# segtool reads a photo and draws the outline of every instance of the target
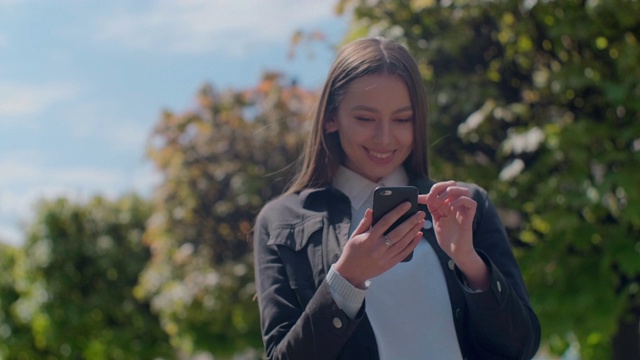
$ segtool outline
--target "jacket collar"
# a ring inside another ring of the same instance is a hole
[[[299,195],[300,205],[302,208],[319,211],[325,211],[328,205],[333,203],[338,204],[346,203],[348,206],[350,203],[348,197],[339,190],[330,185],[322,188],[311,188],[302,190]]]

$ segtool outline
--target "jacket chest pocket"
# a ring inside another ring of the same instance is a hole
[[[322,249],[324,218],[319,216],[304,219],[295,223],[280,225],[272,232],[267,244],[277,247],[280,257],[285,268],[290,287],[294,290],[300,304],[301,309],[304,309],[313,296],[320,280],[319,275],[322,271],[323,262]]]

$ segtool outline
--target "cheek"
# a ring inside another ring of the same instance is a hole
[[[338,135],[340,144],[342,146],[343,150],[349,143],[350,142],[348,133],[344,131],[338,131]]]
[[[341,129],[344,131],[340,131],[340,139],[343,147],[354,146],[358,146],[362,144],[366,141],[367,136],[367,132],[362,129]]]
[[[402,143],[406,146],[411,146],[412,148],[414,141],[414,130],[411,128],[406,130],[401,133],[401,139]]]

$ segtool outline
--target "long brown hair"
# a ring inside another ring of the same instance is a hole
[[[364,76],[374,74],[387,74],[397,76],[404,80],[408,88],[414,115],[414,148],[403,164],[409,176],[428,176],[427,129],[427,102],[425,88],[416,63],[406,48],[391,40],[376,37],[359,39],[348,44],[339,52],[331,68],[318,103],[309,136],[300,159],[298,172],[285,193],[290,193],[300,191],[306,188],[324,187],[330,184],[338,167],[343,161],[344,153],[339,141],[337,132],[325,133],[325,122],[336,115],[338,107],[350,83]]]

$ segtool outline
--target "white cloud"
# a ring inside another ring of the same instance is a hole
[[[18,116],[28,116],[41,114],[50,106],[56,103],[70,100],[76,97],[79,92],[79,88],[72,84],[67,83],[39,84],[40,85],[18,83],[0,82],[0,119],[13,117]],[[0,120],[0,123],[4,122]]]
[[[132,171],[107,169],[92,167],[55,167],[49,166],[43,161],[44,157],[32,152],[9,154],[0,158],[0,241],[15,243],[22,243],[24,234],[20,224],[29,223],[32,219],[34,207],[40,199],[49,199],[62,196],[77,201],[82,201],[99,194],[110,198],[114,198],[126,192],[135,191],[144,195],[150,194],[152,187],[159,182],[159,177],[150,166],[138,168]]]
[[[68,190],[58,185],[52,185],[40,184],[25,188],[20,188],[3,186],[0,189],[0,241],[2,241],[17,245],[21,244],[24,240],[24,231],[23,224],[27,224],[32,220],[34,213],[34,207],[39,200],[46,198],[53,198],[59,196],[71,196]]]
[[[146,141],[152,129],[149,128],[140,124],[131,122],[127,123],[123,123],[111,125],[109,129],[106,130],[105,135],[112,145],[114,149],[121,151],[123,150],[131,152],[135,151],[137,156],[142,156]]]
[[[68,127],[67,131],[75,137],[80,138],[102,139],[107,141],[111,148],[116,153],[122,153],[135,154],[132,156],[138,156],[142,159],[146,142],[148,137],[152,131],[152,125],[143,123],[140,123],[139,119],[109,114],[110,106],[96,102],[82,102],[66,108],[62,113]]]
[[[62,197],[80,201],[87,199],[92,193],[82,191],[83,184],[77,183],[75,187],[68,183],[69,177],[60,176],[60,174],[50,174],[57,178],[51,182],[41,182],[33,183],[26,189],[6,188],[0,189],[0,241],[5,241],[17,245],[21,244],[24,240],[24,224],[29,224],[33,219],[36,204],[41,200]],[[89,176],[81,173],[79,179],[75,179],[75,183],[81,179],[93,178],[94,180],[99,175]],[[63,183],[59,182],[63,179]]]
[[[185,53],[195,53],[223,51],[229,54],[240,55],[254,47],[279,42],[290,37],[298,29],[311,29],[320,22],[333,17],[333,2],[319,0],[190,0],[186,1],[156,1],[142,13],[121,13],[105,20],[100,25],[97,36],[98,40],[117,42],[133,48]]]
[[[90,196],[98,192],[108,195],[116,194],[118,190],[123,188],[126,176],[123,171],[86,167],[51,167],[42,162],[43,157],[35,154],[31,160],[27,160],[28,153],[14,153],[0,159],[0,215],[9,215],[23,217],[29,214],[31,204],[40,197],[48,198],[58,196]]]
[[[90,191],[90,192],[103,190],[101,191],[111,192],[107,189],[119,188],[122,181],[122,174],[111,170],[95,168],[68,168],[58,167],[54,169],[43,169],[41,173],[54,184],[59,184],[73,191],[75,187],[79,192]]]
[[[3,33],[0,33],[0,48],[2,48],[8,45],[9,41],[7,35]]]
[[[19,246],[23,241],[23,235],[20,229],[17,225],[9,224],[5,224],[0,221],[0,242],[15,246]]]
[[[37,169],[32,165],[27,162],[29,158],[33,159],[39,155],[34,152],[25,152],[21,153],[13,153],[8,157],[0,158],[0,188],[1,188],[15,184],[20,184],[35,178],[36,176],[40,175]]]
[[[67,189],[58,185],[48,185],[43,184],[27,189],[4,189],[0,190],[0,223],[4,224],[5,229],[12,225],[17,232],[20,224],[30,221],[33,215],[34,207],[40,199],[50,199],[62,196],[72,198],[78,198],[78,196],[72,193]]]
[[[70,106],[64,108],[62,114],[68,126],[68,133],[76,137],[93,137],[99,133],[101,123],[109,124],[109,122],[104,120],[105,112],[104,106],[99,106],[97,102],[84,102],[80,103],[76,102]]]
[[[150,164],[147,164],[142,167],[134,172],[133,179],[132,190],[143,196],[150,195],[155,187],[161,183],[162,179],[162,175]]]

